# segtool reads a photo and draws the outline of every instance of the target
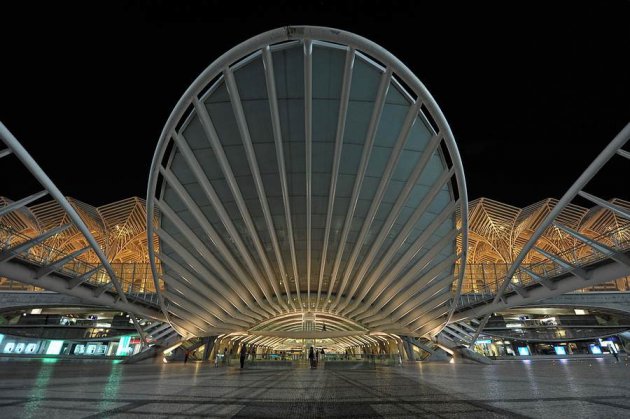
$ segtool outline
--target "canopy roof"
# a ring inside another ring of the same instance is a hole
[[[148,214],[159,208],[159,225],[148,219],[148,237],[156,232],[161,240],[158,253],[149,239],[149,249],[161,262],[166,289],[162,292],[164,313],[187,319],[188,333],[197,335],[241,331],[298,331],[307,328],[302,311],[329,318],[329,329],[421,335],[441,328],[450,314],[455,263],[466,255],[457,253],[456,238],[466,243],[467,199],[461,163],[452,134],[436,103],[418,79],[398,60],[381,47],[361,37],[336,29],[313,27],[286,27],[263,33],[235,47],[210,65],[183,95],[164,127],[153,162],[147,198]],[[464,225],[456,225],[456,212],[463,215]]]

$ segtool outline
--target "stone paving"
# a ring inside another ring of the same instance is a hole
[[[0,364],[0,418],[94,418],[117,417],[125,418],[250,417],[426,417],[451,418],[536,417],[605,418],[630,417],[630,368],[624,359],[620,364],[606,358],[574,361],[505,361],[493,365],[430,363],[368,369],[249,368],[241,369],[231,367],[213,368],[212,364],[190,363],[127,365],[113,363],[45,360],[4,362]]]

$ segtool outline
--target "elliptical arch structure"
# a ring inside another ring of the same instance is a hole
[[[159,223],[148,217],[147,237],[159,236],[159,253],[147,239],[155,281],[164,280],[165,287],[160,296],[162,310],[188,320],[204,333],[213,334],[269,330],[296,331],[300,313],[335,318],[334,329],[370,333],[393,333],[418,336],[439,332],[451,316],[465,271],[454,277],[455,262],[465,265],[467,242],[467,196],[461,160],[448,123],[427,89],[403,63],[377,44],[348,32],[330,28],[298,26],[278,28],[251,38],[222,55],[198,77],[179,100],[162,131],[152,163],[147,195],[147,214],[159,211]],[[161,261],[162,277],[158,277],[156,261]]]

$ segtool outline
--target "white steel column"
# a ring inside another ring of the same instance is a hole
[[[310,296],[311,290],[311,262],[312,256],[311,252],[312,228],[312,152],[312,58],[312,41],[307,38],[304,42],[304,72],[305,94],[304,104],[305,108],[305,156],[306,160],[305,164],[306,170],[305,176],[306,180],[306,217],[307,223],[306,227],[307,243],[306,257],[307,277],[307,310],[311,308],[311,300]]]
[[[344,133],[349,102],[355,51],[353,48],[349,48],[346,53],[346,58],[344,68],[344,73],[340,98],[339,112],[335,142],[328,201],[324,239],[321,258],[318,288],[316,306],[319,309],[324,274],[326,265],[328,245],[335,200],[335,196],[342,151]]]
[[[266,46],[262,51],[267,90],[269,98],[269,102],[274,140],[284,208],[285,219],[290,250],[293,275],[296,289],[297,300],[300,310],[302,309],[301,295],[297,265],[297,260],[295,248],[295,240],[292,223],[286,169],[283,146],[282,133],[278,107],[278,103],[273,66],[273,61],[269,46]],[[288,284],[289,280],[286,275],[282,280]],[[295,308],[292,299],[290,304]]]

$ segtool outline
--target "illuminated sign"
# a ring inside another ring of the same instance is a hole
[[[483,340],[478,340],[474,343],[479,344],[491,344],[492,342],[492,340],[490,339],[481,339]]]
[[[48,346],[46,353],[48,355],[56,355],[60,354],[64,341],[62,340],[51,340]]]
[[[530,354],[528,347],[518,347],[518,349],[519,355],[524,356],[529,356]]]
[[[131,336],[122,336],[119,342],[119,344],[116,352],[116,356],[127,356],[129,351],[129,345],[131,338]]]
[[[592,354],[602,354],[601,348],[597,345],[593,344],[590,344],[589,346]]]
[[[566,348],[563,346],[554,346],[554,349],[557,355],[566,355]]]

